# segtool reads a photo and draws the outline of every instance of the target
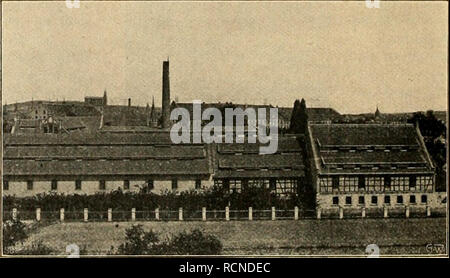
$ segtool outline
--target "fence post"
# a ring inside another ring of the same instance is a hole
[[[108,208],[108,222],[111,222],[112,220],[112,208]]]
[[[276,212],[275,207],[272,207],[271,215],[271,219],[274,220],[276,220]]]
[[[131,213],[131,221],[135,221],[136,219],[136,209],[134,208],[132,208]]]
[[[385,205],[384,208],[384,218],[388,218],[388,209]]]
[[[361,214],[362,218],[365,218],[366,216],[366,208],[364,207],[362,207],[362,211]]]
[[[229,213],[229,208],[228,205],[225,209],[225,220],[228,221],[230,220]]]
[[[179,213],[178,217],[179,221],[183,221],[183,208],[181,207],[180,206],[179,211],[178,215]]]
[[[88,220],[88,208],[84,208],[84,222],[87,222]]]
[[[155,208],[155,218],[156,220],[160,220],[159,212],[159,208]]]
[[[298,208],[299,207],[295,206],[294,211],[294,220],[298,220],[299,210],[298,212]]]
[[[14,221],[17,220],[17,210],[18,209],[14,208],[12,210],[12,218]]]
[[[40,208],[36,208],[36,220],[39,221],[41,220],[41,209]]]
[[[317,219],[321,219],[321,209],[322,208],[318,207],[316,212],[317,214]]]
[[[406,218],[409,218],[410,216],[410,210],[409,206],[406,206],[405,215]]]
[[[66,209],[62,208],[60,210],[60,221],[63,222],[65,218],[64,212],[65,214],[65,210]]]
[[[427,217],[430,217],[431,215],[431,208],[432,207],[428,206],[427,205],[426,210]]]
[[[339,207],[339,219],[343,219],[344,215],[343,211],[343,207]]]
[[[248,210],[248,218],[251,222],[253,220],[253,216],[252,207],[249,207]]]
[[[202,207],[202,220],[205,221],[206,221],[206,207]]]

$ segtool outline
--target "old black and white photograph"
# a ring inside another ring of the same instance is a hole
[[[448,156],[448,1],[442,1],[136,1],[3,1],[1,21],[2,176],[1,201],[2,239],[1,258],[56,257],[66,258],[101,257],[287,257],[405,258],[416,257],[448,258],[447,170]],[[222,272],[250,272],[250,266],[267,273],[269,265],[229,265],[220,265]],[[203,268],[186,262],[176,271],[212,274],[220,270],[207,266]]]

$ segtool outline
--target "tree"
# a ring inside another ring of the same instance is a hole
[[[295,133],[299,133],[303,134],[306,132],[308,119],[306,104],[305,99],[304,101],[303,97],[301,101],[297,100],[294,102],[294,106],[291,117],[290,128],[290,132]]]

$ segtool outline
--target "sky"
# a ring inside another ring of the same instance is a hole
[[[368,9],[363,2],[203,2],[81,2],[80,8],[68,9],[64,2],[2,2],[2,104],[32,100],[83,100],[85,96],[101,96],[106,88],[110,104],[125,104],[130,97],[133,105],[145,105],[155,98],[156,106],[161,106],[161,89],[162,61],[170,57],[171,98],[183,102],[200,101],[264,104],[292,107],[295,99],[304,98],[308,107],[332,107],[342,113],[357,113],[374,112],[378,105],[381,112],[408,112],[422,110],[447,110],[447,82],[448,2],[382,2],[379,9]]]

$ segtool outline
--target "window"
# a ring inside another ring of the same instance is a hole
[[[242,186],[241,181],[242,180],[230,180],[229,183],[229,192],[232,193],[241,193]]]
[[[123,186],[125,190],[129,190],[130,188],[130,181],[128,180],[124,180],[123,185]]]
[[[345,199],[345,204],[347,205],[351,205],[352,203],[352,197],[351,196],[347,196]]]
[[[201,180],[199,179],[198,178],[195,182],[195,189],[200,189],[201,187]]]
[[[57,180],[52,180],[51,183],[51,190],[57,190]]]
[[[385,196],[384,199],[384,203],[386,204],[390,204],[391,202],[390,196]]]
[[[99,190],[105,190],[106,188],[106,182],[104,180],[100,180],[99,183]]]
[[[433,181],[431,176],[420,176],[416,177],[416,186],[418,190],[432,190],[432,185]]]
[[[296,194],[297,192],[297,184],[298,180],[296,179],[278,179],[276,182],[276,194],[280,196],[288,196],[292,194]]]
[[[405,177],[402,176],[398,177],[391,177],[391,185],[395,191],[405,191],[406,187],[407,188],[409,189],[409,177]]]
[[[365,179],[365,183],[369,191],[377,191],[377,192],[381,191],[382,187],[384,184],[384,177],[376,176],[372,176],[374,177],[366,177]]]
[[[411,204],[415,204],[416,202],[416,196],[414,195],[410,195],[410,202]]]
[[[371,203],[372,205],[376,205],[378,202],[378,200],[377,196],[372,196],[371,199]]]
[[[82,184],[81,180],[76,180],[75,183],[75,190],[81,190],[82,188]]]
[[[360,205],[364,205],[365,204],[365,200],[364,196],[359,196],[359,197],[358,201]]]
[[[5,180],[3,180],[3,190],[9,190],[9,182]]]
[[[344,176],[339,178],[339,182],[341,186],[341,190],[342,188],[344,192],[353,192],[357,191],[358,187],[358,177],[348,176]]]
[[[320,185],[320,190],[323,192],[331,192],[332,190],[332,178],[330,177],[323,177],[319,179]]]
[[[332,200],[333,204],[334,205],[338,205],[339,203],[339,198],[335,196],[335,198],[334,196]]]
[[[33,190],[33,181],[27,181],[27,190]]]
[[[426,204],[427,202],[427,195],[422,195],[421,198],[421,202]]]
[[[149,190],[153,190],[154,188],[154,181],[150,179],[151,180],[147,180],[147,189]]]
[[[403,204],[403,196],[397,196],[397,204]]]
[[[177,179],[172,179],[171,186],[172,190],[176,190],[178,187],[178,183]]]

